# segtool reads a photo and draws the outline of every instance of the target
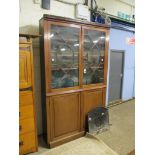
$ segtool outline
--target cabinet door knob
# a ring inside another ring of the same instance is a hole
[[[24,142],[22,141],[19,142],[19,147],[23,146],[24,144]]]

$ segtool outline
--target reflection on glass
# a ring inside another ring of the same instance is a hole
[[[62,88],[71,87],[79,85],[79,30],[78,28],[59,26],[51,25],[51,31],[50,35],[51,43],[51,69],[52,67],[51,73],[52,77],[51,82],[51,87],[54,88]]]
[[[92,30],[86,30],[85,28],[84,33],[84,51],[83,55],[84,59],[84,63],[83,80],[83,84],[88,84],[103,83],[103,81],[104,59],[105,41],[105,33],[103,32]]]

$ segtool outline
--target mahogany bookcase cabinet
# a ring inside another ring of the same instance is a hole
[[[53,147],[74,139],[75,139],[84,135],[86,130],[86,116],[89,111],[95,107],[100,106],[105,106],[107,73],[108,55],[109,33],[109,28],[103,24],[99,24],[77,20],[54,16],[48,15],[44,15],[40,20],[40,33],[42,37],[40,38],[41,52],[41,63],[42,91],[43,119],[47,141],[49,147]]]

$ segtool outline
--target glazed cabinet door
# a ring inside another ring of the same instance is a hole
[[[20,44],[19,57],[19,85],[20,89],[25,88],[31,87],[32,83],[31,78],[31,62],[30,58],[31,60],[30,52],[29,48],[27,48],[29,45]]]
[[[49,58],[50,66],[49,70],[48,81],[49,89],[57,89],[64,88],[75,87],[79,86],[79,76],[80,78],[79,71],[79,62],[80,40],[80,26],[72,24],[73,25],[59,23],[51,22],[50,21],[48,26],[49,32]]]
[[[83,85],[96,84],[104,84],[104,75],[105,51],[105,41],[106,35],[105,31],[100,29],[94,28],[83,27],[82,31],[83,33],[83,55],[82,53],[83,61]]]

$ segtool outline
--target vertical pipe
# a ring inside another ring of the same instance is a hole
[[[93,0],[91,0],[91,11],[93,8]]]
[[[91,9],[90,14],[90,18],[92,22],[93,10],[92,12],[93,8],[93,0],[91,0],[91,7],[90,11]]]
[[[85,0],[85,5],[89,6],[88,5],[88,0]]]

